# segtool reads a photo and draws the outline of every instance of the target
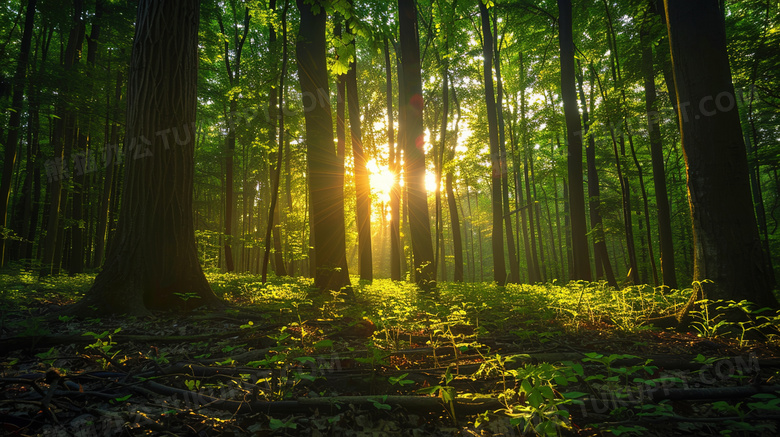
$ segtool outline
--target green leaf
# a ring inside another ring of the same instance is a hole
[[[128,400],[131,396],[132,398],[132,394],[128,394],[128,395],[120,397],[114,398],[114,400],[118,402],[122,402]]]
[[[322,340],[315,343],[314,346],[317,349],[328,348],[332,348],[333,346],[333,341],[329,339],[324,339],[326,340]]]

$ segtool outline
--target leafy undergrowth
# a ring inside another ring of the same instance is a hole
[[[91,283],[93,276],[59,277],[42,281],[22,273],[0,275],[0,314],[2,375],[0,383],[0,434],[57,436],[182,435],[214,436],[279,435],[389,436],[394,435],[624,435],[777,435],[780,416],[780,388],[776,380],[780,361],[777,337],[778,313],[735,302],[712,303],[707,312],[694,313],[693,333],[656,329],[647,320],[681,306],[691,291],[664,293],[646,286],[614,290],[602,284],[537,285],[442,284],[436,295],[422,294],[412,285],[379,279],[370,284],[354,281],[354,296],[313,293],[307,279],[274,278],[264,286],[256,276],[209,273],[213,290],[233,305],[217,312],[159,313],[153,318],[114,317],[110,319],[51,317],[58,308],[79,298]],[[721,315],[738,308],[750,314],[753,322],[731,322]]]

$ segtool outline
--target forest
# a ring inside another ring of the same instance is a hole
[[[775,0],[221,0],[12,0],[0,8],[0,139],[1,145],[0,222],[0,427],[13,435],[774,435],[780,411],[780,308],[776,278],[780,270],[780,6]]]

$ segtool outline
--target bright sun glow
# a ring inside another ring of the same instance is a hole
[[[366,166],[370,173],[369,177],[372,193],[375,193],[378,197],[379,201],[386,203],[390,201],[390,194],[394,180],[393,172],[386,167],[378,165],[375,159],[372,159],[367,162]]]
[[[437,189],[436,178],[435,174],[430,172],[426,172],[425,178],[425,182],[426,190],[429,193],[435,193],[436,189]]]

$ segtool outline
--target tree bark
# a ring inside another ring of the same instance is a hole
[[[410,230],[416,283],[425,290],[436,288],[436,272],[434,266],[434,257],[425,184],[425,164],[423,119],[422,114],[424,103],[422,92],[422,85],[416,5],[414,0],[398,0],[403,79],[402,84],[404,100],[401,110],[405,113],[404,121],[405,127],[404,155],[405,171],[405,185],[408,197]]]
[[[118,166],[117,157],[119,138],[119,129],[118,120],[120,113],[120,104],[122,96],[123,83],[122,72],[119,71],[116,78],[113,108],[113,114],[115,118],[111,121],[109,142],[105,152],[105,166],[106,164],[103,189],[101,194],[97,220],[95,247],[95,255],[93,258],[93,267],[98,267],[103,263],[107,238],[108,221],[111,202],[111,190],[117,166]]]
[[[67,107],[67,102],[72,92],[72,85],[64,78],[58,86],[60,94],[55,104],[56,119],[53,123],[52,143],[54,151],[54,157],[46,166],[47,178],[50,183],[48,219],[40,275],[58,274],[64,237],[60,220],[61,213],[66,211],[67,199],[67,192],[63,193],[63,180],[69,177],[68,164],[73,136],[74,115]],[[71,71],[78,60],[79,50],[83,42],[85,26],[81,16],[83,8],[83,0],[74,0],[73,26],[69,32],[68,41],[62,60],[62,65],[65,71]]]
[[[225,145],[225,215],[224,219],[225,239],[224,245],[225,267],[228,272],[235,271],[232,242],[233,238],[233,224],[236,207],[234,188],[234,159],[236,140],[235,116],[237,109],[237,95],[232,94],[229,104],[229,112],[226,116],[227,122],[227,133]],[[224,39],[223,57],[229,84],[231,88],[239,85],[241,73],[241,56],[243,47],[249,28],[250,14],[247,6],[244,18],[244,31],[240,38],[236,28],[234,43],[235,47],[232,51],[229,44],[231,39],[227,34],[220,14],[217,15],[219,26]],[[231,51],[235,53],[231,62]],[[235,14],[235,4],[233,4],[233,11]]]
[[[687,175],[688,194],[693,226],[694,252],[694,280],[697,285],[691,304],[702,295],[706,299],[747,300],[759,306],[777,307],[778,303],[772,292],[775,282],[763,251],[752,206],[746,151],[742,136],[726,48],[726,37],[722,11],[716,0],[664,0],[673,63],[675,88],[681,105],[679,117]]]
[[[517,257],[517,251],[512,224],[511,210],[509,199],[509,175],[505,136],[505,124],[503,110],[503,82],[501,72],[501,66],[500,49],[499,44],[496,44],[494,62],[496,74],[496,104],[499,144],[499,152],[503,166],[503,171],[501,177],[502,201],[503,215],[506,235],[507,249],[509,260],[510,274],[509,281],[513,283],[520,283],[519,263]],[[494,32],[498,35],[498,19],[495,12],[493,18]]]
[[[119,313],[143,315],[154,309],[186,309],[201,305],[220,303],[206,280],[198,260],[194,234],[192,197],[193,193],[195,126],[197,83],[199,2],[194,0],[174,0],[168,1],[142,0],[138,6],[136,33],[133,46],[128,89],[125,174],[121,208],[117,233],[110,243],[106,262],[86,296],[68,311],[88,315]]]
[[[389,45],[386,37],[384,43],[385,67],[386,89],[386,108],[388,124],[388,136],[389,166],[394,178],[390,193],[390,207],[391,211],[390,228],[390,242],[391,246],[390,255],[390,276],[392,280],[401,280],[401,258],[400,235],[400,188],[399,184],[400,160],[400,150],[396,150],[394,129],[393,108],[392,65],[390,59]]]
[[[593,236],[594,255],[597,275],[595,279],[600,279],[601,275],[597,272],[603,272],[609,285],[618,287],[608,254],[601,210],[599,178],[595,160],[595,139],[593,135],[587,135],[590,127],[589,114],[584,92],[582,75],[580,72],[577,77],[580,100],[582,106],[583,136],[588,138],[588,143],[586,147],[586,156],[588,180],[588,188],[590,219]],[[591,109],[593,106],[593,92],[591,92]],[[591,91],[595,88],[591,77]]]
[[[587,237],[582,162],[582,131],[577,103],[575,85],[574,47],[572,29],[572,9],[571,0],[558,0],[561,60],[561,84],[567,132],[568,148],[568,169],[571,216],[573,265],[571,271],[571,279],[591,281],[591,275]]]
[[[321,4],[317,15],[312,10],[312,6],[303,0],[296,0],[301,14],[300,28],[296,50],[300,84],[304,99],[308,170],[308,179],[310,195],[310,217],[314,254],[314,286],[323,291],[338,291],[350,285],[346,256],[344,206],[344,166],[334,147],[332,117],[331,113],[326,56],[326,15]]]
[[[453,186],[454,184],[454,176],[451,169],[445,174],[445,187],[447,198],[447,202],[450,215],[452,240],[453,240],[453,249],[454,261],[453,278],[454,282],[463,282],[464,278],[463,253],[463,247],[460,222],[458,212],[458,207]],[[454,87],[452,91],[456,107],[457,112],[454,135],[455,139],[453,146],[448,149],[448,161],[453,160],[457,143],[461,113],[459,101]]]
[[[481,19],[483,42],[483,73],[488,125],[492,175],[491,179],[492,233],[491,238],[494,274],[493,281],[502,286],[506,283],[507,277],[504,250],[503,215],[501,183],[506,169],[506,162],[502,158],[499,147],[497,110],[496,106],[492,72],[493,64],[494,43],[490,25],[489,13],[486,6],[481,0],[477,0],[479,6]]]
[[[360,279],[369,281],[373,280],[373,264],[371,234],[371,196],[369,175],[366,166],[366,160],[363,148],[358,89],[357,84],[357,75],[355,41],[355,33],[348,27],[347,34],[352,35],[351,44],[353,48],[355,58],[351,61],[346,76],[346,83],[347,101],[354,165],[356,200],[356,218],[358,233],[358,254]]]
[[[271,199],[266,229],[264,251],[261,270],[262,281],[265,285],[267,278],[267,270],[273,237],[275,261],[275,275],[285,277],[288,273],[283,261],[280,230],[276,224],[280,223],[279,212],[279,196],[281,169],[285,149],[284,126],[284,86],[287,64],[286,25],[286,17],[289,0],[285,0],[282,15],[283,50],[281,71],[278,77],[279,85],[278,103],[276,87],[272,87],[269,105],[269,112],[271,120],[271,131],[272,143],[277,142],[278,146],[277,152],[271,155],[272,159],[270,163],[272,184]],[[269,43],[274,44],[276,40],[276,32],[272,24],[270,28]],[[271,0],[271,7],[273,11],[276,7],[275,0]],[[278,142],[276,136],[277,120],[279,125],[279,131]]]
[[[17,152],[19,137],[19,130],[21,126],[22,104],[26,82],[26,76],[33,31],[35,12],[37,0],[27,0],[24,28],[16,68],[13,79],[13,91],[11,103],[11,110],[6,140],[4,147],[4,157],[2,178],[0,182],[0,226],[4,228],[8,225],[7,215],[13,175]],[[0,248],[0,267],[6,263],[6,240],[3,238]]]

